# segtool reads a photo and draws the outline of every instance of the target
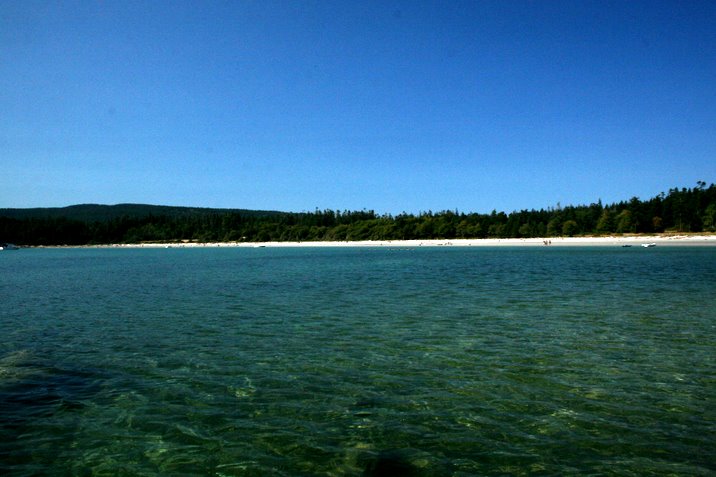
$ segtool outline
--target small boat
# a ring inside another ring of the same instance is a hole
[[[652,242],[650,243],[644,243],[640,245],[643,247],[648,248],[655,247],[656,245],[656,243]]]
[[[633,246],[629,244],[625,244],[620,246],[623,248],[628,248]]]
[[[10,243],[0,243],[0,251],[3,250],[17,250],[20,248]]]

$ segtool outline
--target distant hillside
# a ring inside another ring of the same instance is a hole
[[[245,217],[274,217],[284,215],[284,212],[251,210],[167,206],[140,204],[123,204],[111,205],[89,204],[81,204],[64,207],[50,208],[10,208],[0,209],[0,216],[19,220],[36,219],[56,219],[60,218],[83,222],[103,222],[123,218],[139,219],[152,216],[156,217],[183,218],[207,216],[221,214],[239,214]]]

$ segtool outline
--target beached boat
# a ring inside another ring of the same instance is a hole
[[[0,243],[0,250],[17,250],[20,248],[10,243]]]
[[[656,243],[652,242],[650,243],[645,243],[641,244],[641,246],[646,248],[655,247],[656,245]]]

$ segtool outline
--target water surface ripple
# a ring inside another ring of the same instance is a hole
[[[479,475],[716,475],[716,306],[716,249],[708,247],[607,248],[544,248],[137,249],[27,250],[0,254],[0,472],[4,475],[217,475],[353,476],[368,475],[460,476]]]

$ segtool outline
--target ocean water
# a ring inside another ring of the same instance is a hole
[[[652,249],[607,247],[577,248],[329,248],[83,249],[24,250],[0,253],[0,475],[154,476],[159,475],[272,476],[716,475],[716,247],[658,247]]]

